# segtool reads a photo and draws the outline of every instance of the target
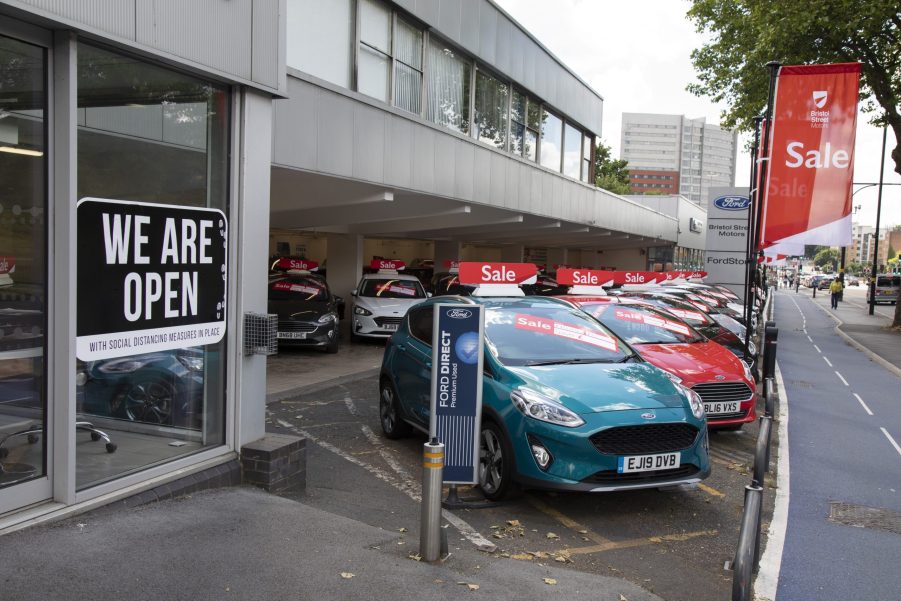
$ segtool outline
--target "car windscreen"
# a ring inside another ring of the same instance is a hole
[[[582,312],[562,304],[536,303],[524,300],[497,306],[487,306],[485,321],[486,346],[499,362],[505,365],[548,365],[566,363],[621,362],[632,356],[632,352],[608,330]]]
[[[419,299],[426,298],[426,294],[422,286],[418,280],[405,280],[387,277],[385,278],[378,278],[366,279],[362,281],[358,294],[361,297],[370,297],[386,299]]]
[[[705,339],[684,322],[664,313],[635,305],[614,305],[597,303],[582,305],[582,309],[600,321],[611,330],[630,344],[667,344],[700,342]]]
[[[270,282],[269,287],[269,300],[280,301],[298,301],[327,302],[329,299],[329,294],[327,286],[323,281],[315,278],[299,277],[301,278],[288,277]]]

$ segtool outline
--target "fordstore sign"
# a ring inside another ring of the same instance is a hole
[[[730,211],[741,211],[747,209],[750,204],[750,198],[743,196],[725,195],[727,196],[721,196],[713,200],[714,206],[720,209]]]

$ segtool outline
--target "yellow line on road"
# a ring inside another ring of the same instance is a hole
[[[695,532],[633,539],[615,542],[610,542],[593,546],[566,549],[564,553],[568,555],[582,555],[635,547],[666,542],[680,542],[704,536],[717,536],[718,530],[706,530]]]
[[[611,541],[591,531],[585,526],[566,516],[557,510],[547,505],[535,497],[530,495],[528,500],[535,508],[556,520],[564,526],[573,530],[585,537],[601,546],[611,544]]]
[[[698,488],[706,493],[716,497],[725,497],[725,494],[717,490],[702,483],[698,483]]]

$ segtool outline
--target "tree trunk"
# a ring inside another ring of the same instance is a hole
[[[901,289],[899,289],[898,298],[896,299],[895,308],[894,319],[892,325],[893,328],[901,328]]]

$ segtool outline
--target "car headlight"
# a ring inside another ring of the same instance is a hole
[[[355,307],[354,305],[354,313],[358,315],[368,316],[372,315],[372,312],[360,306],[356,305]]]
[[[204,367],[204,361],[202,357],[188,356],[177,356],[178,360],[184,367],[190,371],[198,372],[203,371]]]
[[[757,348],[754,342],[749,340],[748,346],[748,350],[749,352],[752,356],[756,356],[757,352]]]
[[[740,361],[741,364],[743,368],[744,374],[746,379],[750,381],[754,381],[754,378],[750,368],[744,361]]]
[[[332,313],[326,313],[320,317],[316,322],[321,325],[326,325],[330,323],[337,322],[338,318],[336,314]]]
[[[705,413],[703,403],[701,397],[693,390],[689,388],[684,388],[687,398],[688,398],[692,413],[697,419],[705,419]]]
[[[519,388],[511,393],[511,401],[525,416],[546,422],[567,427],[577,427],[586,423],[579,416],[562,405],[540,393],[527,388]]]

